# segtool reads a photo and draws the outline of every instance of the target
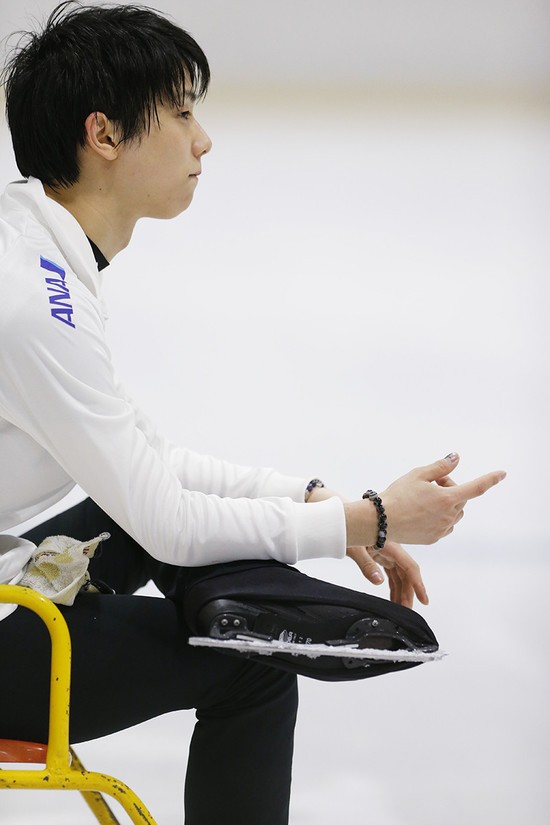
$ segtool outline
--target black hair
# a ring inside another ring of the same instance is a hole
[[[91,112],[99,111],[115,122],[121,141],[139,140],[145,131],[149,132],[152,116],[158,121],[157,105],[182,106],[185,94],[199,100],[206,94],[210,78],[210,70],[205,54],[190,35],[154,9],[138,5],[82,5],[74,0],[66,0],[54,8],[41,32],[25,32],[5,66],[2,79],[6,93],[6,114],[11,133],[17,166],[24,177],[34,176],[53,188],[67,187],[77,182],[79,175],[78,148],[85,145],[85,120]]]

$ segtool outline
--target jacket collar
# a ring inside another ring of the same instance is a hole
[[[77,277],[92,293],[96,298],[101,299],[101,279],[92,250],[84,230],[70,212],[46,195],[41,181],[33,177],[29,177],[28,181],[23,180],[8,184],[5,195],[17,204],[30,210],[34,217],[48,230],[63,256]]]

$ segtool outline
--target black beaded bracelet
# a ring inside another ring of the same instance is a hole
[[[370,499],[376,508],[378,516],[378,534],[376,543],[373,548],[378,551],[382,550],[385,544],[387,535],[387,519],[382,501],[376,492],[372,490],[367,490],[362,497],[364,499]]]
[[[310,481],[306,487],[305,496],[305,500],[307,504],[307,500],[308,501],[312,491],[315,487],[322,488],[326,485],[318,478],[315,478]]]

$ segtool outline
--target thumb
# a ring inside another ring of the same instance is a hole
[[[458,454],[453,451],[444,458],[437,461],[432,464],[422,467],[418,470],[420,477],[428,481],[436,481],[443,478],[455,469],[459,462],[460,458]]]

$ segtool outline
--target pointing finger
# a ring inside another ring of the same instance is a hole
[[[466,501],[482,495],[505,478],[507,474],[503,471],[494,471],[469,482],[456,486],[456,492],[460,494],[460,499]]]

